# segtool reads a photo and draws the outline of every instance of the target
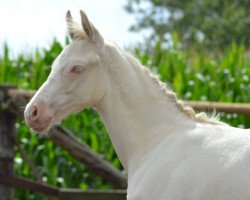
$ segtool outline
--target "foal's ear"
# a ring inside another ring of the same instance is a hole
[[[66,16],[66,22],[69,35],[72,40],[73,40],[80,36],[82,31],[81,26],[75,22],[74,21],[70,12],[71,11],[67,11]]]
[[[80,9],[81,21],[82,27],[84,31],[88,37],[90,41],[95,42],[94,32],[94,28],[93,26],[88,19],[87,15],[81,10]]]
[[[103,38],[102,37],[98,31],[89,20],[86,14],[81,9],[80,11],[82,27],[89,40],[94,43],[98,41],[99,42],[103,42]]]
[[[80,12],[81,16],[81,22],[82,26],[77,23],[75,23],[71,15],[70,11],[67,11],[66,16],[66,21],[69,34],[72,40],[79,39],[83,39],[87,38],[90,42],[95,43],[97,44],[95,45],[101,45],[105,42],[104,41],[102,37],[98,31],[92,24],[88,19],[87,15],[81,10]]]

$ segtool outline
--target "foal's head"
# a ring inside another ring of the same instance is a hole
[[[41,87],[26,107],[24,115],[26,123],[34,130],[42,133],[48,131],[49,127],[56,122],[59,121],[71,113],[79,111],[87,107],[96,105],[103,97],[105,93],[105,75],[100,56],[104,48],[104,42],[102,37],[97,30],[88,19],[85,13],[81,11],[81,25],[76,24],[73,20],[69,10],[66,16],[66,20],[69,34],[72,40],[72,42],[67,46],[64,49],[54,62],[52,66],[51,72],[46,82]]]

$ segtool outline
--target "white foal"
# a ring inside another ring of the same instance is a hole
[[[105,42],[99,32],[89,21],[86,15],[81,11],[82,27],[75,23],[68,11],[66,19],[68,30],[72,41],[62,52],[55,61],[48,79],[38,91],[27,106],[25,112],[25,118],[28,125],[35,130],[43,134],[55,123],[70,114],[91,106],[95,107],[102,117],[116,151],[128,175],[128,181],[127,200],[250,200],[250,131],[231,127],[213,119],[209,119],[205,114],[196,115],[192,109],[184,106],[181,102],[177,101],[175,94],[168,89],[133,57],[114,45]]]

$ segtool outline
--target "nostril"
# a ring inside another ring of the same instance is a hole
[[[36,106],[33,106],[32,111],[31,109],[30,117],[32,121],[36,120],[38,115],[38,110]]]

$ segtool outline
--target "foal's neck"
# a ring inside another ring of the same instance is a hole
[[[96,106],[102,117],[117,153],[127,173],[132,168],[134,168],[136,164],[145,159],[152,149],[156,147],[160,142],[170,134],[184,128],[188,123],[190,119],[176,107],[175,103],[171,99],[167,97],[165,90],[160,85],[156,78],[151,75],[131,56],[114,46],[107,46],[106,53],[102,61],[104,65],[107,69],[110,76],[108,82],[108,89],[105,96],[102,100],[99,105]]]

